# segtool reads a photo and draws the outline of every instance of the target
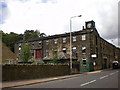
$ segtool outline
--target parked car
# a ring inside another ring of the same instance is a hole
[[[120,68],[120,63],[117,61],[113,61],[112,63],[112,67],[113,69],[117,69]]]

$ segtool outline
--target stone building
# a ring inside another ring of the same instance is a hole
[[[89,22],[85,22],[85,28],[84,28],[81,30],[74,32],[72,32],[72,58],[73,62],[79,62],[80,64],[80,70],[84,72],[85,71],[89,71],[101,69],[110,68],[111,66],[112,61],[116,60],[119,61],[120,59],[120,49],[108,42],[101,37],[100,36],[95,26],[95,22],[93,21],[87,21]],[[66,61],[68,63],[69,63],[70,55],[70,33],[64,33],[66,34],[61,34],[44,37],[42,37],[25,41],[24,42],[24,43],[28,43],[30,45],[32,56],[32,58],[36,59],[40,59],[45,61],[48,60],[52,60],[50,59],[54,58],[55,54],[56,53],[58,59]],[[15,51],[19,58],[19,55],[23,41],[19,41],[15,46]]]

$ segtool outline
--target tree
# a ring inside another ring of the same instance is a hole
[[[4,33],[1,29],[0,31],[0,34],[2,34],[2,42],[4,42],[11,50],[12,51],[14,52],[14,46],[18,41],[30,39],[39,37],[43,37],[47,35],[45,33],[41,33],[37,30],[33,31],[35,30],[27,30],[23,33],[25,34],[19,34],[12,32],[8,33]]]
[[[58,57],[57,52],[57,48],[54,48],[53,53],[53,58],[51,62],[51,63],[58,64],[59,62],[58,63],[58,59],[57,55]]]
[[[12,51],[14,52],[14,47],[15,43],[17,43],[19,41],[23,39],[23,35],[22,34],[18,34],[13,32],[8,33],[10,34],[6,33],[3,33],[5,32],[1,31],[2,35],[2,42],[4,42],[11,50]]]
[[[40,33],[37,29],[36,31],[32,30],[26,30],[24,33],[25,40],[29,39],[36,38],[40,36]]]
[[[31,54],[30,53],[30,49],[28,44],[24,44],[21,49],[20,56],[21,58],[24,63],[25,63],[26,61],[27,63],[30,58]]]
[[[41,37],[45,37],[47,35],[45,33],[41,33],[37,30],[33,31],[35,30],[27,30],[24,32],[24,36],[25,40],[34,38]]]

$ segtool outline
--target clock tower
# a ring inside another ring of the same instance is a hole
[[[96,28],[95,27],[95,23],[92,19],[92,21],[85,22],[86,29]]]

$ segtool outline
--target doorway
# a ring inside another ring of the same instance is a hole
[[[104,59],[103,62],[103,69],[107,69],[107,59]]]
[[[36,52],[35,59],[42,59],[42,50],[37,49]]]

